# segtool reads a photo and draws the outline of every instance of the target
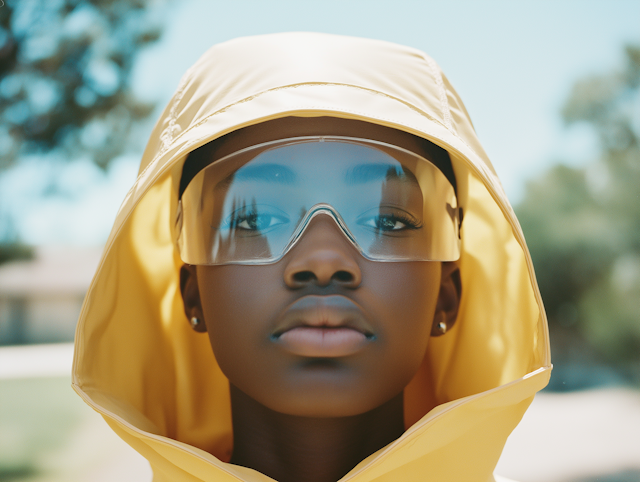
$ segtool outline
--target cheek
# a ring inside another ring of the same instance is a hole
[[[429,330],[433,319],[440,289],[440,283],[441,271],[439,263],[427,262],[399,262],[395,263],[368,263],[366,275],[366,288],[372,298],[376,299],[376,310],[387,324],[394,320],[393,324],[389,328],[397,328],[401,327],[418,330],[422,327]]]
[[[206,266],[198,267],[198,283],[201,301],[206,319],[218,325],[241,323],[253,318],[257,314],[264,311],[259,308],[267,308],[270,301],[273,297],[274,280],[276,275],[267,267],[239,266]]]
[[[260,351],[268,342],[270,314],[276,312],[280,303],[278,294],[282,290],[277,280],[282,278],[272,267],[234,266],[198,267],[198,282],[203,312],[208,333],[215,356],[221,368],[230,380],[253,372],[250,368],[255,368],[255,358],[260,356]]]
[[[366,277],[368,281],[363,292],[379,324],[381,341],[385,346],[385,360],[390,371],[397,375],[404,374],[407,384],[419,367],[425,354],[430,336],[433,319],[440,289],[440,263],[422,262],[403,262],[401,263],[377,263],[367,264]]]

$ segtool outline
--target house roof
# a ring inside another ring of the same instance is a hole
[[[85,247],[63,246],[48,247],[42,246],[36,248],[34,258],[30,260],[24,260],[9,262],[0,266],[0,297],[29,297],[35,295],[73,295],[83,296],[89,285],[98,265],[102,251],[102,247]]]

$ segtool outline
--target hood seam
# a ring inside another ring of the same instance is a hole
[[[184,75],[181,79],[175,95],[174,96],[172,105],[168,115],[165,119],[168,120],[168,123],[161,133],[159,137],[162,144],[159,153],[166,152],[174,139],[174,133],[181,128],[176,126],[178,105],[181,101],[188,84],[191,79],[191,74],[194,67],[191,67]]]
[[[150,164],[152,164],[167,151],[173,141],[204,123],[211,118],[219,114],[223,113],[230,108],[248,102],[268,93],[273,92],[301,87],[312,86],[320,87],[325,86],[335,86],[351,88],[361,90],[388,98],[396,101],[434,122],[444,126],[447,130],[451,131],[451,125],[448,104],[443,88],[443,82],[441,77],[432,73],[438,86],[440,103],[443,116],[443,120],[438,119],[428,114],[427,112],[417,108],[409,103],[387,93],[365,87],[344,83],[322,82],[306,82],[287,85],[265,90],[253,95],[231,103],[204,117],[174,137],[173,134],[181,129],[176,125],[177,117],[177,108],[183,96],[187,81],[191,79],[185,79],[185,85],[181,85],[176,95],[171,109],[165,120],[168,120],[168,124],[160,136],[162,143],[161,148]]]
[[[443,116],[444,125],[447,129],[452,130],[450,107],[448,103],[447,94],[442,77],[435,61],[430,57],[424,55],[423,57],[429,67],[434,78],[438,89],[439,99],[441,104],[441,108]]]

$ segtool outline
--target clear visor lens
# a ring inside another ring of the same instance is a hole
[[[179,204],[176,227],[181,258],[185,263],[199,265],[244,264],[266,264],[278,261],[301,237],[312,218],[320,214],[331,215],[345,235],[366,258],[378,261],[453,261],[459,258],[459,212],[453,187],[440,170],[427,160],[409,151],[381,142],[343,137],[315,136],[275,141],[241,150],[209,165],[195,176],[185,190]]]

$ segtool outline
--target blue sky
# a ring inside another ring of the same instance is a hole
[[[564,0],[422,1],[330,0],[319,1],[247,0],[226,1],[182,0],[166,6],[164,35],[158,43],[140,53],[133,74],[133,90],[146,99],[158,101],[158,113],[171,96],[183,72],[211,45],[239,36],[286,31],[316,31],[381,39],[408,45],[425,51],[438,62],[465,102],[480,138],[513,202],[522,198],[524,182],[558,161],[580,165],[595,159],[598,153],[591,133],[583,125],[564,129],[558,113],[574,81],[584,76],[622,67],[622,47],[625,42],[640,42],[640,0]],[[86,161],[74,162],[64,169],[28,162],[0,177],[0,194],[16,213],[17,227],[26,242],[37,244],[99,244],[105,240],[119,204],[135,177],[140,153],[134,152],[117,160],[104,176]],[[42,179],[52,176],[67,186],[68,196],[43,197]],[[142,129],[140,150],[151,128],[150,123]]]

